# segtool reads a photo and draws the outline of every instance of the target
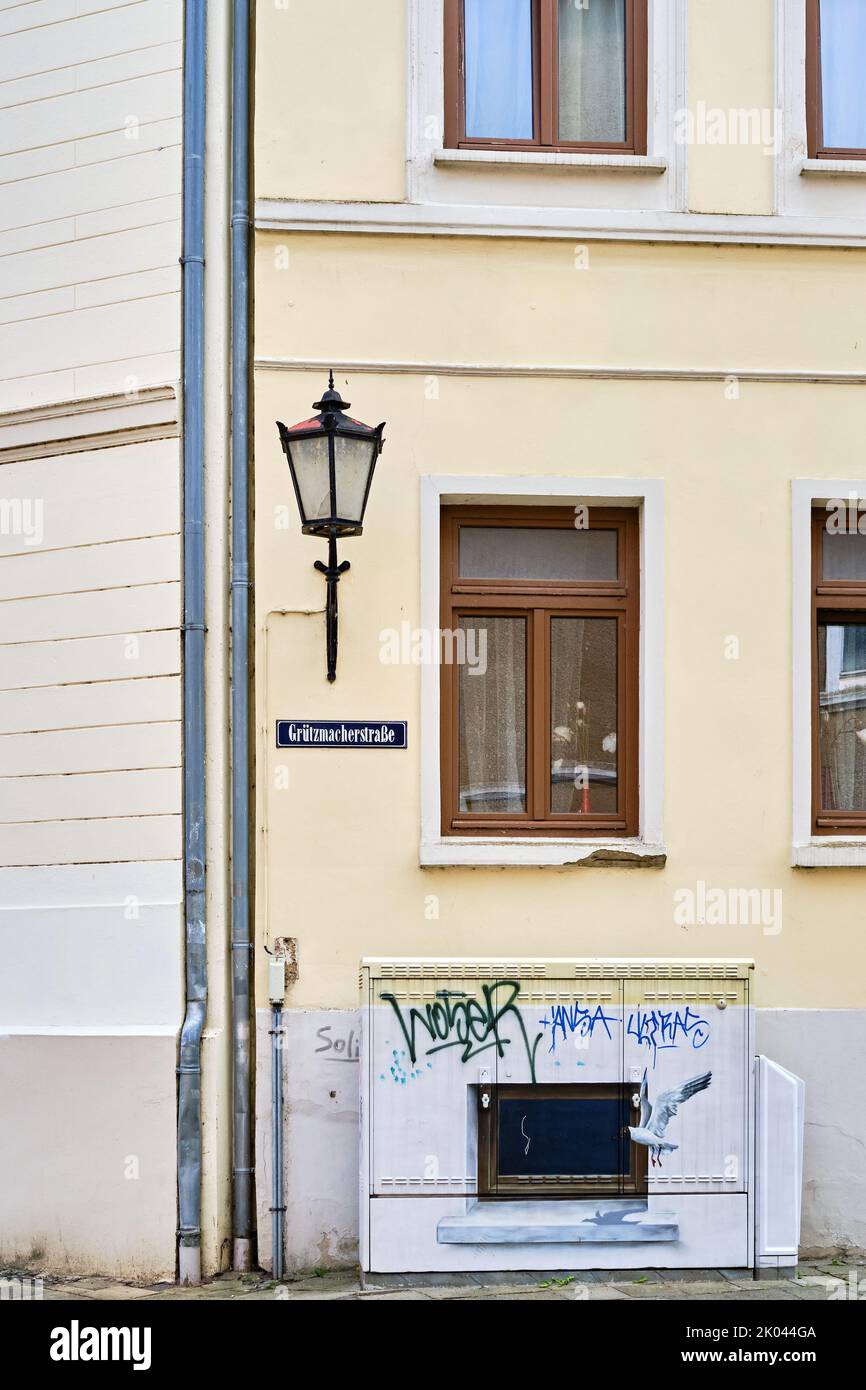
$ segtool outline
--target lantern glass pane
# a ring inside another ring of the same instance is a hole
[[[337,500],[336,515],[342,519],[362,523],[368,481],[376,455],[377,441],[369,438],[342,437],[338,435],[335,439],[335,471]]]
[[[331,514],[328,437],[324,434],[313,438],[291,441],[290,447],[295,476],[301,499],[304,524],[319,519],[327,519]]]

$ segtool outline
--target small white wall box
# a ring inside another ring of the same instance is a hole
[[[361,1077],[361,1259],[366,1271],[388,1272],[581,1268],[777,1267],[796,1263],[802,1169],[803,1083],[765,1059],[753,1059],[752,961],[601,959],[451,960],[447,959],[364,959],[361,970],[363,1037]]]

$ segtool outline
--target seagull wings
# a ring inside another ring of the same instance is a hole
[[[645,1127],[659,1138],[663,1138],[669,1121],[677,1112],[679,1105],[710,1085],[712,1073],[708,1072],[689,1079],[678,1088],[673,1088],[660,1094],[652,1108],[650,1117]],[[643,1125],[643,1106],[641,1120]]]

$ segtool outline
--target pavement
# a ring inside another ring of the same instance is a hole
[[[791,1301],[866,1300],[866,1258],[854,1259],[835,1258],[800,1264],[794,1278],[755,1280],[749,1270],[666,1270],[518,1272],[467,1274],[413,1274],[367,1275],[362,1282],[358,1269],[300,1271],[277,1283],[265,1272],[220,1275],[194,1288],[169,1283],[139,1284],[97,1276],[75,1276],[10,1269],[0,1271],[0,1299],[33,1298],[49,1301],[95,1301],[132,1300],[143,1302],[218,1300],[279,1301],[531,1300],[536,1301]]]

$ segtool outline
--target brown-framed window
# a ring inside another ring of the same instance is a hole
[[[639,513],[627,508],[485,507],[443,507],[441,542],[443,661],[441,671],[441,764],[443,835],[528,836],[638,835],[639,824],[638,749],[639,701]]]
[[[482,1200],[638,1195],[647,1193],[647,1147],[631,1142],[628,1126],[635,1122],[630,1096],[634,1085],[592,1083],[544,1085],[499,1085],[478,1087],[478,1196]]]
[[[647,0],[445,0],[445,146],[451,148],[580,151],[605,151],[644,154],[647,147]]]
[[[806,94],[808,153],[812,158],[866,159],[866,6],[859,0],[806,0]]]
[[[866,835],[866,536],[858,531],[856,515],[852,525],[833,508],[813,511],[812,538],[813,830],[817,834]]]

